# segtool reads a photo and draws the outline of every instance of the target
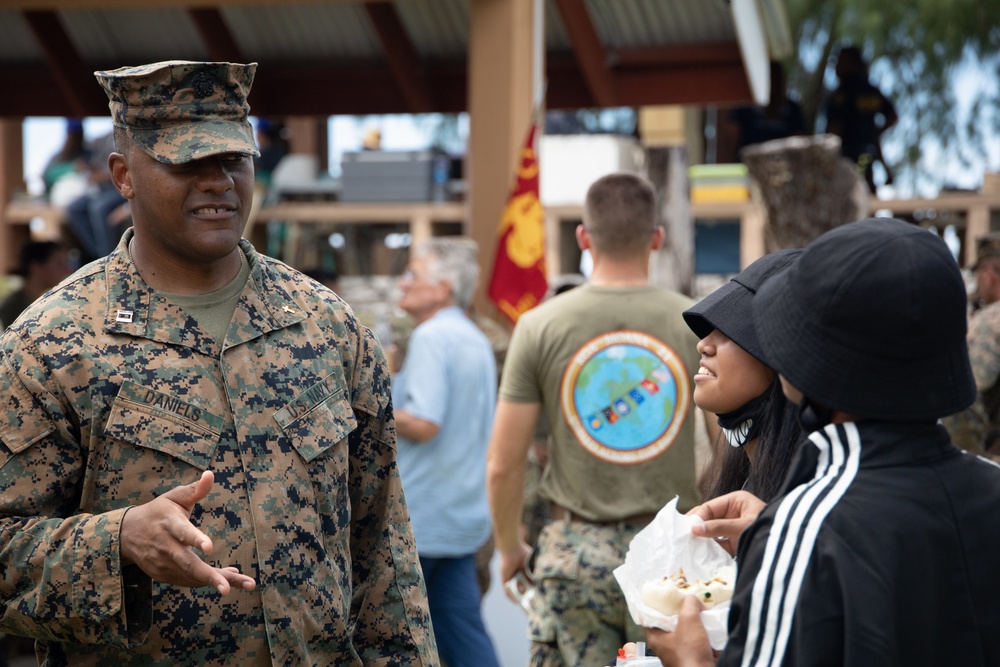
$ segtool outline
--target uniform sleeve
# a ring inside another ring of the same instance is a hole
[[[362,330],[351,378],[357,427],[349,436],[350,450],[351,547],[353,591],[351,609],[354,645],[365,665],[386,666],[437,666],[438,662],[425,589],[396,462],[395,435],[389,389],[388,369],[381,347],[367,330]]]
[[[61,641],[134,647],[143,640],[151,625],[151,580],[133,566],[123,571],[119,556],[120,525],[127,508],[96,515],[77,513],[85,457],[73,433],[76,420],[60,402],[56,391],[46,385],[45,367],[8,331],[0,358],[0,511],[0,572],[0,595],[4,610],[0,630],[30,637]]]

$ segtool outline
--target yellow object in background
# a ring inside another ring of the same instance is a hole
[[[742,202],[749,200],[749,188],[745,185],[714,185],[712,186],[700,186],[691,188],[691,199],[692,203]]]
[[[688,172],[690,184],[690,194],[692,203],[705,203],[741,202],[749,200],[748,175],[746,166],[742,164],[702,164],[689,167]]]

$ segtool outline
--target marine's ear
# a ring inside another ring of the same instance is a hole
[[[123,153],[113,152],[109,155],[108,162],[108,167],[111,174],[112,181],[118,191],[125,199],[130,200],[134,198],[134,191],[131,181],[131,173],[128,163],[128,159]]]
[[[660,249],[665,238],[665,228],[661,225],[656,225],[652,234],[651,245],[651,249],[655,251]]]
[[[589,249],[591,244],[589,234],[584,225],[581,223],[575,228],[575,234],[578,246],[582,252]]]

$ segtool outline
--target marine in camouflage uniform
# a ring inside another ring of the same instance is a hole
[[[976,401],[965,411],[942,419],[956,445],[974,453],[984,453],[1000,461],[1000,233],[991,233],[978,238],[976,262],[972,267],[975,276],[977,297],[984,305],[974,313],[969,324],[967,339],[970,361],[977,389]]]
[[[278,261],[259,254],[239,234],[221,257],[236,274],[218,293],[232,293],[233,316],[216,332],[184,305],[186,297],[150,287],[151,263],[133,261],[140,238],[172,223],[149,223],[137,201],[163,195],[131,191],[135,224],[112,254],[84,267],[28,309],[0,340],[0,547],[2,631],[34,637],[40,662],[50,665],[438,665],[425,592],[397,469],[388,368],[377,340],[333,292]],[[204,168],[242,180],[254,148],[244,100],[256,65],[169,63],[97,74],[109,93],[114,121],[148,155],[163,164],[181,164],[179,174]],[[165,543],[177,539],[178,550],[212,573],[211,585],[164,583],[181,575],[154,577],[154,559],[124,556],[136,533],[157,528],[135,524],[170,499],[177,504],[173,533],[160,531]],[[177,224],[212,226],[197,212],[176,212]],[[232,180],[217,178],[209,189],[231,198]],[[199,228],[189,251],[212,250]],[[131,181],[115,178],[120,190],[139,186],[138,171]],[[141,156],[114,154],[111,168]],[[248,199],[236,209],[245,221]],[[199,530],[213,542],[209,550]]]
[[[488,458],[487,482],[502,580],[515,582],[522,574],[535,585],[528,611],[531,667],[578,667],[605,664],[625,642],[643,637],[631,618],[622,590],[611,573],[622,564],[631,539],[675,496],[680,496],[679,506],[687,510],[698,503],[694,449],[694,413],[690,378],[698,367],[697,338],[685,325],[681,313],[694,304],[689,298],[649,285],[649,255],[661,245],[666,230],[656,224],[655,193],[650,183],[637,175],[620,173],[601,177],[588,189],[584,223],[577,228],[577,244],[594,252],[594,270],[590,283],[551,299],[521,315],[514,329],[504,368]],[[549,428],[548,455],[538,486],[538,494],[549,502],[549,517],[532,549],[522,531],[525,471],[543,413]],[[645,434],[638,425],[653,426]]]
[[[970,361],[978,391],[977,400],[967,412],[968,423],[980,424],[979,441],[980,450],[995,459],[1000,458],[1000,302],[994,302],[982,308],[975,314],[970,323],[968,339]]]

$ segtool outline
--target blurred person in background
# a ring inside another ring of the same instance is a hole
[[[28,241],[22,246],[19,257],[19,264],[14,273],[22,278],[21,287],[9,295],[0,304],[0,330],[9,327],[26,308],[39,297],[67,277],[71,272],[68,249],[62,244],[54,241]]]
[[[965,410],[942,420],[956,445],[974,453],[985,454],[1000,462],[1000,233],[995,232],[976,238],[976,260],[972,267],[976,282],[975,309],[971,316],[967,338],[970,360],[977,391],[975,403]]]
[[[46,195],[52,196],[55,185],[67,177],[81,177],[85,180],[90,152],[85,142],[84,130],[82,121],[77,118],[67,118],[66,123],[66,136],[63,146],[51,158],[44,168],[42,176]]]
[[[67,226],[78,242],[81,252],[81,263],[85,264],[108,254],[116,247],[125,230],[131,223],[129,203],[119,192],[112,181],[108,165],[109,157],[115,150],[113,133],[109,132],[88,143],[89,159],[89,185],[83,195],[67,205],[66,210]]]
[[[697,337],[683,324],[682,311],[695,304],[690,298],[649,284],[649,255],[662,244],[666,230],[657,223],[656,194],[648,180],[630,172],[604,175],[590,186],[576,238],[581,250],[592,249],[593,271],[589,282],[542,303],[521,315],[514,329],[503,372],[495,423],[490,443],[487,480],[502,581],[517,584],[525,579],[535,584],[534,607],[528,614],[532,665],[548,667],[599,665],[639,631],[626,612],[624,595],[611,573],[623,560],[629,541],[677,494],[685,511],[698,503],[695,462],[695,419],[691,377],[698,366]],[[549,503],[550,517],[533,550],[522,531],[525,472],[537,425],[544,411],[551,434],[539,492]]]
[[[498,660],[481,616],[481,592],[476,569],[476,554],[490,537],[491,525],[485,487],[486,451],[493,420],[497,386],[496,364],[490,342],[465,313],[471,302],[478,280],[477,246],[471,239],[432,238],[416,249],[400,283],[402,294],[398,305],[417,322],[409,338],[403,366],[393,378],[392,391],[398,439],[398,463],[426,585],[434,632],[440,655],[449,667],[498,667]]]
[[[856,164],[859,172],[873,194],[876,190],[873,166],[874,162],[881,162],[885,171],[885,185],[893,183],[893,172],[883,157],[881,136],[898,121],[898,115],[892,103],[869,79],[869,67],[858,47],[849,45],[839,51],[835,69],[839,84],[826,101],[826,131],[841,138],[841,154]]]

